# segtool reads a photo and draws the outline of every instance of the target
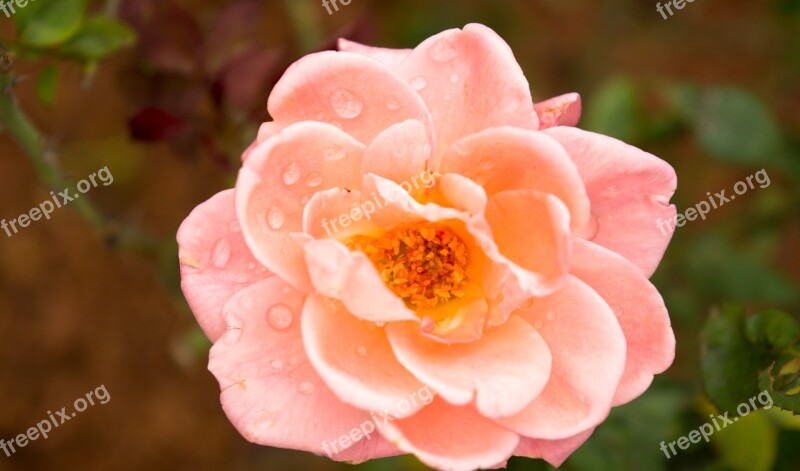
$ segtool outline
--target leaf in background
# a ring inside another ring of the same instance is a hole
[[[701,94],[695,118],[695,127],[699,143],[705,151],[723,161],[742,164],[761,165],[774,159],[781,146],[780,130],[767,108],[754,96],[745,91],[730,87],[710,88]]]
[[[768,391],[771,398],[776,406],[796,414],[800,414],[800,353],[796,349],[793,355],[784,355],[768,368],[761,372],[759,379],[759,385],[763,390]]]
[[[42,73],[37,81],[36,90],[39,101],[46,107],[51,107],[54,101],[55,97],[58,76],[57,73],[57,69],[55,65],[52,65],[45,69]]]
[[[632,81],[625,78],[616,78],[603,83],[587,103],[584,123],[587,130],[611,136],[630,143],[635,143],[642,135],[641,117],[639,110],[638,91]]]
[[[777,451],[777,431],[765,414],[762,409],[742,417],[736,417],[736,423],[728,426],[711,436],[711,441],[720,453],[722,462],[728,465],[731,469],[739,471],[769,471],[773,469]],[[731,414],[732,419],[737,414]]]
[[[17,22],[19,42],[25,46],[33,48],[47,48],[61,44],[70,38],[79,30],[87,4],[87,0],[39,0],[30,2],[26,7],[19,10],[20,18],[15,18]]]
[[[74,56],[89,61],[98,60],[119,49],[132,44],[136,38],[135,32],[124,23],[107,17],[97,16],[86,20],[75,36],[62,46],[61,51],[64,55]]]
[[[785,349],[795,344],[800,338],[800,325],[790,316],[782,311],[774,310],[764,310],[749,318],[747,321],[746,333],[749,341],[754,344],[758,344],[768,348]]]

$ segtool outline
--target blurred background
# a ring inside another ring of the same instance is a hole
[[[220,407],[218,383],[206,369],[209,346],[180,293],[175,231],[191,209],[233,183],[241,154],[267,117],[266,97],[287,66],[308,52],[332,48],[338,36],[387,47],[410,47],[443,30],[478,21],[494,29],[510,44],[529,81],[535,101],[573,91],[583,96],[584,114],[579,127],[612,135],[660,156],[676,168],[679,184],[674,200],[680,212],[747,177],[762,169],[770,176],[770,186],[754,190],[678,230],[653,281],[666,299],[679,345],[675,362],[642,397],[618,409],[561,468],[571,470],[800,470],[800,418],[777,408],[762,410],[667,461],[659,446],[705,424],[709,414],[732,407],[764,388],[764,371],[774,364],[788,365],[771,388],[782,389],[784,409],[797,406],[800,380],[790,358],[799,356],[797,323],[800,306],[800,0],[697,0],[665,20],[650,0],[354,1],[329,15],[318,0],[107,0],[34,0],[9,17],[0,14],[0,218],[12,219],[107,165],[115,180],[9,238],[0,231],[0,435],[8,440],[102,384],[112,400],[93,407],[8,458],[0,452],[0,470],[128,470],[151,469],[236,470],[353,469],[349,466],[305,453],[252,446],[233,429]],[[397,457],[358,465],[361,470],[426,469],[413,458]],[[519,470],[549,469],[542,461],[514,458],[508,468]]]

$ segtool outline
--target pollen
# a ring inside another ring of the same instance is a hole
[[[386,286],[401,298],[412,309],[430,308],[454,299],[463,297],[465,293],[463,287],[467,279],[465,271],[468,260],[468,252],[466,244],[450,228],[426,222],[400,226],[378,237],[358,236],[351,239],[348,244],[351,249],[363,252],[375,266]]]

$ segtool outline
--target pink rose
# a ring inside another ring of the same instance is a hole
[[[234,189],[223,191],[196,208],[178,231],[183,289],[201,327],[213,342],[209,368],[220,382],[222,407],[239,433],[256,444],[304,450],[352,463],[409,452],[436,469],[469,469],[502,466],[512,454],[544,459],[557,467],[586,440],[611,409],[640,395],[673,361],[675,341],[663,300],[649,280],[669,243],[654,221],[673,218],[677,211],[668,202],[676,187],[675,171],[663,160],[614,139],[574,128],[580,113],[580,97],[570,94],[533,105],[528,84],[508,45],[486,26],[473,24],[433,36],[413,50],[378,49],[342,40],[338,51],[307,55],[290,67],[272,92],[267,106],[274,121],[263,124],[256,142],[248,149]]]

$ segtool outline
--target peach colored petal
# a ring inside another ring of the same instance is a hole
[[[613,402],[614,407],[629,402],[644,392],[652,382],[654,374],[662,373],[671,365],[675,354],[675,339],[668,314],[662,298],[656,289],[634,265],[623,257],[592,242],[575,240],[571,273],[588,284],[605,299],[616,315],[627,342],[627,355],[625,370]]]
[[[195,208],[182,224],[177,234],[181,272],[181,286],[188,303],[204,332],[212,341],[216,341],[225,331],[225,324],[222,314],[222,307],[238,290],[272,275],[266,268],[256,261],[243,239],[236,215],[233,190],[224,190]]]
[[[409,189],[425,189],[425,184],[420,178],[420,174],[425,171],[433,149],[435,140],[431,129],[422,122],[415,120],[408,120],[401,123],[395,124],[380,133],[366,148],[363,160],[362,174],[372,173],[383,177],[405,186]]]
[[[465,212],[470,215],[474,215],[484,213],[488,200],[485,190],[479,185],[467,177],[457,174],[449,173],[442,176],[439,182],[439,187],[446,206]]]
[[[672,234],[668,231],[660,231],[657,225],[658,220],[673,221],[676,214],[676,208],[668,203],[677,186],[675,171],[668,163],[648,153],[613,138],[569,127],[554,127],[543,132],[557,139],[565,148],[578,167],[591,201],[593,218],[596,224],[595,234],[590,234],[585,238],[620,254],[635,264],[648,277],[652,275],[665,251]]]
[[[223,409],[233,425],[248,440],[257,444],[308,451],[319,454],[326,453],[322,443],[329,444],[371,418],[369,414],[341,402],[327,387],[308,361],[302,342],[299,317],[305,297],[275,276],[253,285],[234,296],[224,307],[228,331],[211,349],[208,368],[217,378],[222,389],[221,398]],[[398,454],[397,450],[380,437],[373,436],[371,440],[361,440],[337,455],[328,447],[334,459],[357,462]]]
[[[487,128],[506,125],[535,130],[540,126],[534,109],[528,83],[509,46],[494,31],[480,24],[469,24],[461,30],[455,29],[445,31],[429,38],[416,47],[398,67],[397,73],[410,84],[424,100],[432,114],[437,137],[437,155],[441,155],[454,141]]]
[[[393,124],[412,119],[430,123],[430,116],[426,106],[410,86],[379,62],[355,53],[326,51],[305,56],[291,66],[273,89],[268,101],[268,111],[277,123],[293,123],[310,120],[321,121],[336,125],[361,142],[366,144],[372,141],[379,133]]]
[[[520,456],[524,456],[532,458],[542,458],[556,468],[560,467],[566,459],[584,443],[585,443],[595,430],[593,428],[568,438],[557,440],[546,440],[521,437],[519,445],[513,454]]]
[[[520,413],[511,417],[499,419],[499,423],[524,436],[551,440],[568,438],[596,426],[607,417],[624,368],[626,352],[624,336],[614,314],[603,299],[586,284],[573,276],[569,276],[563,288],[550,296],[536,299],[531,308],[521,310],[516,312],[536,328],[545,340],[552,354],[552,368],[549,381],[541,394]]]
[[[371,221],[370,211],[377,206],[373,201],[371,206],[366,206],[362,201],[361,192],[357,190],[348,191],[342,188],[333,188],[315,193],[304,209],[303,220],[303,231],[314,238],[324,238],[328,237],[343,239],[355,235],[380,231],[380,227]]]
[[[395,70],[400,63],[405,59],[412,50],[410,49],[394,49],[368,46],[342,38],[338,39],[338,50],[341,51],[359,54],[369,57],[382,63],[392,69]]]
[[[364,410],[380,411],[384,414],[396,417],[405,417],[413,414],[426,404],[410,397],[424,386],[397,361],[383,329],[353,316],[337,301],[313,294],[307,300],[303,310],[302,329],[305,349],[314,367],[330,388],[342,401]]]
[[[289,234],[302,230],[303,209],[308,198],[317,191],[331,188],[348,186],[354,188],[360,186],[360,169],[364,146],[340,130],[328,124],[315,122],[305,122],[289,126],[254,150],[239,173],[236,185],[236,202],[238,218],[242,226],[244,237],[256,258],[280,277],[301,290],[310,287],[301,247]]]
[[[371,322],[386,322],[404,320],[418,320],[416,315],[392,292],[386,287],[371,262],[363,253],[351,251],[340,242],[330,239],[308,241],[305,245],[305,257],[312,282],[316,290],[323,295],[342,301],[347,310],[357,317]]]
[[[447,345],[420,336],[416,324],[394,323],[386,326],[387,335],[399,362],[448,402],[455,405],[462,405],[474,402],[478,411],[484,416],[494,418],[512,415],[519,412],[541,392],[547,382],[550,372],[551,357],[547,346],[537,331],[530,324],[513,315],[505,324],[485,331],[482,338],[473,342]]]
[[[493,235],[495,244],[503,256],[521,268],[531,272],[538,285],[550,289],[560,286],[569,269],[570,252],[572,239],[569,230],[569,215],[563,203],[553,195],[530,190],[512,190],[498,193],[490,196],[485,214]]]
[[[590,202],[579,173],[578,169],[562,146],[557,141],[542,133],[508,127],[488,129],[465,138],[454,144],[447,152],[442,161],[440,173],[457,173],[478,182],[490,196],[501,191],[524,189],[536,190],[555,195],[565,203],[570,210],[572,231],[577,232],[588,224],[590,213]]]
[[[518,436],[482,416],[471,406],[458,407],[448,404],[438,397],[429,405],[413,416],[405,419],[394,420],[382,426],[379,430],[381,434],[400,449],[406,452],[415,454],[422,462],[431,467],[444,470],[469,470],[492,467],[504,462],[509,458],[519,442]]]
[[[581,99],[579,93],[570,93],[546,100],[535,105],[535,110],[539,118],[540,126],[539,130],[550,128],[556,126],[577,126],[581,115]]]

